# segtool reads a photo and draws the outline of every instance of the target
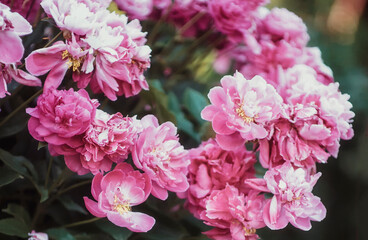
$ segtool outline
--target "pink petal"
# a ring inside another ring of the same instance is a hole
[[[226,123],[227,123],[227,116],[222,112],[218,112],[214,117],[212,120],[212,125],[213,129],[217,134],[224,135],[229,135],[235,132],[235,131],[229,128],[228,127]]]
[[[152,187],[151,194],[157,198],[164,201],[165,200],[168,198],[168,191],[165,189],[159,186],[158,185],[156,182],[152,182]]]
[[[146,232],[152,229],[152,228],[155,223],[155,219],[152,217],[146,214],[137,212],[129,212],[122,214],[122,215],[116,212],[108,212],[107,214],[107,218],[113,223],[118,226],[122,227],[126,227],[130,230],[136,232]]]
[[[45,81],[44,88],[44,90],[52,88],[58,88],[62,81],[69,67],[68,66],[66,63],[67,62],[61,62],[60,64],[55,66],[50,72],[47,77]]]
[[[29,74],[19,69],[14,69],[11,67],[9,67],[8,72],[11,77],[16,81],[21,84],[29,86],[40,86],[42,85],[41,80],[36,77]]]
[[[102,191],[101,185],[101,181],[103,177],[104,176],[100,173],[97,173],[94,177],[92,181],[91,191],[92,195],[96,201],[97,199],[98,201],[98,197],[99,195]]]
[[[87,197],[83,197],[85,205],[88,211],[93,215],[97,217],[106,217],[106,213],[105,213],[99,209],[98,204],[98,203],[92,200]]]
[[[222,149],[229,151],[235,150],[240,147],[244,145],[246,141],[242,138],[240,134],[236,132],[230,135],[221,135],[217,134],[216,136],[216,140]]]
[[[88,173],[89,171],[82,166],[80,159],[80,155],[78,154],[74,155],[68,155],[64,156],[64,159],[66,164],[69,169],[75,172],[79,175],[83,175]]]
[[[9,64],[13,63],[18,62],[20,61],[22,57],[24,52],[24,48],[22,42],[20,38],[16,33],[8,31],[0,31],[0,62],[2,63]]]

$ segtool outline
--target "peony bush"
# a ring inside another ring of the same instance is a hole
[[[318,47],[308,47],[309,37],[306,26],[300,17],[284,8],[267,8],[268,0],[199,0],[151,1],[43,0],[39,1],[6,1],[0,4],[1,128],[9,142],[0,150],[3,178],[0,185],[14,196],[6,199],[4,212],[12,216],[0,219],[0,233],[12,238],[19,237],[33,239],[162,239],[166,235],[173,239],[218,239],[253,240],[262,238],[262,230],[280,230],[289,225],[305,231],[312,229],[311,221],[323,221],[327,212],[322,200],[311,192],[323,173],[317,171],[317,163],[326,163],[331,156],[337,159],[341,140],[350,140],[354,134],[352,126],[354,115],[348,94],[341,93],[330,68],[324,64]]]

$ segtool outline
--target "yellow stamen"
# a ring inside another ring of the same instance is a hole
[[[243,227],[243,228],[245,232],[245,236],[249,236],[255,234],[256,233],[256,229],[252,228],[248,229],[245,227]]]
[[[130,212],[131,211],[131,207],[130,207],[129,203],[121,204],[119,201],[118,197],[115,194],[114,199],[114,203],[113,210],[117,211],[120,215],[122,215],[127,212]]]
[[[81,57],[77,59],[72,56],[68,51],[69,50],[64,50],[62,54],[62,59],[68,58],[68,63],[67,61],[68,68],[72,67],[73,71],[78,71],[79,73],[79,67],[81,66],[81,62],[82,62],[84,57]]]
[[[239,117],[241,117],[244,121],[245,122],[249,124],[249,123],[254,122],[254,117],[250,117],[245,114],[243,107],[244,106],[242,102],[241,104],[238,105],[238,108],[236,108],[236,113],[237,113]]]

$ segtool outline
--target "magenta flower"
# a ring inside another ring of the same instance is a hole
[[[96,174],[101,171],[104,172],[110,170],[113,162],[118,163],[126,159],[130,153],[137,139],[138,134],[141,130],[141,123],[135,118],[124,117],[119,113],[112,115],[110,115],[100,110],[96,110],[96,116],[92,123],[86,131],[83,138],[83,147],[80,151],[80,160],[82,167],[89,170],[94,174]]]
[[[186,176],[190,162],[186,156],[187,152],[179,142],[176,127],[170,122],[166,122],[160,125],[156,117],[152,115],[146,115],[141,121],[144,130],[140,134],[132,152],[132,156],[136,167],[148,174],[152,181],[152,195],[164,201],[168,196],[168,191],[179,192],[183,192],[187,190],[189,186],[188,181]]]
[[[116,166],[114,170],[108,173],[104,177],[100,172],[95,176],[92,182],[91,192],[93,197],[96,201],[91,200],[87,197],[84,197],[85,204],[90,213],[97,217],[106,217],[114,224],[121,227],[125,227],[134,232],[146,232],[150,230],[155,223],[155,219],[147,214],[132,211],[132,207],[143,203],[149,196],[151,189],[151,181],[147,174],[134,170],[128,163],[121,163]]]
[[[21,84],[29,86],[40,86],[42,85],[41,80],[21,70],[16,68],[16,64],[4,64],[0,63],[0,98],[2,98],[6,96],[6,94],[10,94],[7,90],[7,84],[11,82],[12,79]]]
[[[268,2],[267,0],[252,0],[248,1],[238,0],[208,0],[208,10],[214,20],[217,30],[225,34],[229,37],[231,41],[238,42],[243,41],[248,29],[254,28],[254,15],[258,7],[262,6]]]
[[[33,23],[40,8],[40,4],[41,0],[2,0],[2,3],[10,7],[12,12],[16,12],[18,13],[22,16],[28,21],[33,24]]]
[[[179,194],[180,197],[187,198],[186,207],[193,213],[195,217],[200,218],[201,211],[205,210],[205,202],[210,194],[215,190],[222,190],[228,184],[238,188],[241,193],[246,193],[250,190],[244,184],[244,179],[255,177],[255,171],[253,167],[254,163],[256,162],[255,155],[244,148],[240,148],[236,151],[226,151],[220,148],[216,141],[212,139],[202,143],[198,148],[190,149],[188,156],[191,161],[189,167],[188,180],[190,185],[188,190],[183,194]]]
[[[321,173],[309,176],[305,170],[301,168],[294,169],[291,164],[285,162],[285,164],[267,171],[264,177],[269,191],[274,195],[272,199],[268,199],[264,209],[263,215],[266,225],[273,230],[284,228],[289,222],[295,227],[306,231],[311,229],[311,225],[310,221],[320,221],[324,219],[326,215],[326,209],[318,197],[314,196],[311,192],[318,179],[321,175]]]
[[[1,3],[0,4],[0,53],[0,63],[7,64],[12,64],[17,62],[21,60],[24,52],[24,48],[20,36],[26,35],[32,33],[32,28],[28,21],[24,19],[21,15],[17,13],[11,12],[9,7]]]
[[[35,232],[33,229],[31,233],[28,233],[29,237],[28,240],[47,240],[49,239],[47,234],[45,233],[39,232]]]
[[[211,193],[206,203],[206,210],[200,215],[207,225],[216,227],[214,229],[204,233],[216,239],[252,240],[259,239],[258,235],[256,234],[256,230],[265,226],[262,215],[262,210],[264,206],[265,200],[263,195],[258,195],[259,192],[251,191],[246,197],[242,192],[241,194],[235,186],[228,185],[222,190],[216,190]],[[220,234],[228,237],[226,238],[218,238],[215,236]]]
[[[212,126],[216,134],[216,140],[223,149],[227,150],[231,150],[241,146],[247,141],[265,138],[269,133],[267,128],[269,123],[274,120],[278,119],[283,111],[282,99],[271,85],[267,84],[263,78],[257,76],[250,80],[246,80],[241,73],[237,72],[233,76],[226,76],[221,79],[221,87],[215,87],[211,89],[208,95],[212,105],[205,107],[201,114],[204,120],[212,121]]]
[[[115,1],[119,8],[120,9],[127,13],[130,19],[136,19],[145,20],[150,15],[153,10],[153,0],[117,0]]]
[[[82,145],[82,136],[93,121],[98,103],[96,100],[91,100],[87,92],[82,89],[75,93],[72,88],[68,91],[64,90],[48,89],[37,99],[37,106],[34,108],[27,108],[26,111],[31,117],[28,123],[28,129],[33,138],[39,141],[48,143],[51,155],[71,155],[75,154],[76,149]],[[74,165],[65,158],[67,166],[72,170],[76,172]]]

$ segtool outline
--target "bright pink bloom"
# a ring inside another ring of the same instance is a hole
[[[90,99],[88,93],[82,89],[75,93],[72,88],[68,91],[64,90],[47,89],[38,99],[36,108],[27,108],[26,112],[31,115],[28,125],[29,132],[36,140],[49,143],[50,154],[54,155],[70,155],[75,154],[75,150],[82,145],[82,136],[94,119],[98,102]],[[74,167],[65,159],[68,167],[75,171]]]
[[[126,159],[130,153],[137,139],[138,134],[141,130],[141,123],[135,118],[124,117],[119,113],[112,115],[110,115],[100,110],[96,110],[96,116],[92,123],[86,131],[83,138],[83,148],[80,152],[80,159],[82,167],[89,170],[94,174],[96,174],[101,171],[109,171],[113,162],[118,163]]]
[[[148,115],[141,119],[141,122],[144,129],[140,134],[132,153],[135,166],[148,174],[152,181],[152,195],[164,201],[168,196],[167,190],[175,192],[183,192],[187,190],[189,186],[187,178],[188,166],[190,162],[188,158],[186,158],[187,152],[179,142],[177,134],[177,128],[170,122],[166,122],[160,125],[156,117],[152,115]]]
[[[201,215],[201,219],[204,220],[207,225],[216,227],[216,228],[205,233],[212,237],[216,236],[220,231],[222,235],[229,235],[226,239],[243,240],[251,240],[260,239],[256,233],[256,230],[265,226],[262,215],[262,211],[265,201],[264,195],[258,195],[258,191],[251,191],[246,197],[242,192],[241,194],[235,186],[228,185],[222,190],[216,190],[211,193],[206,203],[206,210]],[[216,237],[213,239],[225,239],[221,238]],[[223,234],[225,230],[229,234]]]
[[[138,171],[133,169],[132,166],[126,163],[121,163],[116,166],[115,169],[104,176],[100,172],[95,176],[92,182],[91,192],[93,197],[97,202],[91,200],[87,197],[84,197],[85,204],[90,213],[97,217],[106,217],[114,224],[121,227],[125,227],[134,232],[146,232],[150,230],[155,223],[155,219],[147,214],[132,211],[131,207],[143,203],[149,196],[151,189],[151,183],[150,179],[146,173],[141,173]]]
[[[49,239],[47,234],[45,233],[39,232],[35,232],[33,229],[31,233],[28,233],[29,237],[28,240],[47,240]]]
[[[265,80],[261,77],[257,76],[250,80],[246,80],[241,73],[237,72],[232,76],[226,76],[221,79],[221,87],[215,87],[211,89],[208,95],[212,105],[205,107],[202,113],[202,118],[212,122],[212,126],[216,134],[216,140],[223,149],[231,150],[241,146],[247,141],[265,138],[269,133],[266,126],[272,121],[278,119],[283,110],[282,99],[271,85],[267,84]]]
[[[4,64],[0,63],[0,98],[4,98],[6,94],[10,94],[7,90],[7,83],[10,83],[12,79],[13,79],[19,83],[24,85],[31,86],[40,86],[42,85],[41,81],[37,78],[19,69],[16,69],[16,65],[14,64]]]
[[[267,0],[253,0],[249,1],[237,0],[208,0],[208,10],[214,20],[217,30],[227,35],[232,41],[237,42],[244,40],[245,36],[243,35],[247,34],[247,30],[254,27],[254,13],[256,12],[257,8],[267,3]]]
[[[40,8],[40,4],[41,0],[2,0],[2,3],[11,7],[11,11],[16,12],[23,16],[25,18],[31,23],[33,23]]]
[[[32,33],[32,28],[28,21],[24,19],[21,15],[17,13],[11,12],[9,7],[1,3],[0,4],[0,53],[0,63],[7,64],[12,64],[20,61],[22,57],[24,52],[24,48],[20,36],[26,35]]]
[[[220,148],[220,147],[213,138],[207,141],[202,143],[198,148],[194,148],[189,151],[188,157],[191,161],[189,168],[188,178],[190,186],[187,192],[179,196],[187,198],[186,207],[198,218],[203,210],[205,210],[205,202],[210,194],[215,190],[221,190],[228,184],[238,188],[240,192],[245,194],[250,190],[244,184],[244,179],[255,177],[255,171],[253,167],[254,163],[256,162],[255,155],[244,148],[240,148],[236,151],[226,151]]]
[[[324,219],[326,215],[326,209],[318,197],[314,196],[311,192],[318,179],[321,175],[321,173],[309,176],[305,170],[301,168],[294,169],[292,165],[286,162],[285,164],[267,171],[264,177],[269,191],[274,195],[272,199],[268,199],[263,212],[264,221],[268,227],[274,230],[284,228],[289,222],[295,227],[306,231],[311,229],[311,225],[310,221],[320,221]]]

